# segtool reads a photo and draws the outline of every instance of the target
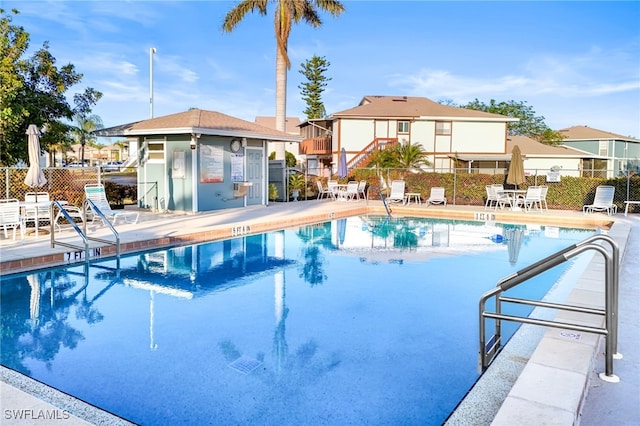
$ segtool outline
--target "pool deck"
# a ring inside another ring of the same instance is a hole
[[[618,351],[624,358],[614,360],[614,374],[620,378],[620,383],[608,383],[597,377],[604,369],[604,338],[584,333],[568,338],[559,329],[525,325],[505,348],[484,375],[492,380],[479,381],[446,424],[453,425],[597,425],[608,424],[623,425],[640,424],[640,301],[637,275],[640,271],[640,217],[634,214],[609,216],[599,213],[585,215],[580,212],[551,210],[543,213],[512,212],[508,210],[487,211],[477,206],[429,206],[413,204],[409,206],[392,205],[393,215],[421,215],[451,219],[484,220],[507,223],[536,223],[554,226],[602,227],[620,246],[620,290]],[[379,201],[342,202],[323,200],[284,203],[196,214],[141,213],[139,224],[118,224],[122,253],[126,253],[227,238],[319,222],[359,214],[384,214],[385,210]],[[126,421],[68,396],[11,370],[0,367],[0,397],[3,425],[88,424],[129,424]],[[0,275],[75,262],[80,255],[70,248],[59,246],[51,248],[49,235],[28,235],[23,241],[0,238]],[[566,303],[597,307],[604,306],[604,259],[596,253],[577,278],[566,299]],[[594,324],[593,317],[562,313],[555,318]],[[55,236],[68,243],[78,244],[81,240],[68,228]],[[89,225],[90,235],[109,239],[106,227]],[[103,247],[99,256],[106,257],[115,254],[114,247]]]

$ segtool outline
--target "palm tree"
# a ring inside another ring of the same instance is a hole
[[[81,156],[80,161],[84,166],[85,146],[87,143],[92,144],[96,142],[97,138],[91,133],[103,127],[102,121],[99,116],[95,115],[76,114],[74,117],[75,126],[71,126],[71,133],[76,141],[81,144]]]
[[[385,181],[382,173],[382,169],[401,169],[400,173],[402,176],[407,169],[418,169],[424,166],[430,165],[428,158],[428,154],[424,149],[422,145],[418,143],[412,144],[399,144],[383,150],[374,153],[371,157],[369,164],[377,169],[379,178],[383,186],[389,187],[389,183]]]
[[[287,72],[291,65],[288,55],[288,40],[292,24],[304,21],[314,27],[320,27],[322,23],[318,14],[318,10],[323,10],[336,17],[345,10],[343,4],[336,0],[242,0],[225,16],[222,28],[224,32],[232,32],[248,13],[256,11],[262,15],[266,15],[268,2],[272,2],[276,4],[274,19],[275,31],[277,44],[276,57],[276,111],[275,118],[276,130],[285,131],[286,113],[286,94]],[[285,160],[285,147],[284,143],[277,143],[276,148],[276,159]]]
[[[411,168],[419,168],[431,164],[428,160],[428,154],[424,149],[420,143],[416,143],[414,144],[400,144],[395,147],[397,163],[397,167],[410,169]]]

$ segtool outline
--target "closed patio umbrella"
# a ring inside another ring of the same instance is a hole
[[[505,235],[507,242],[509,258],[510,265],[514,265],[518,262],[519,252],[523,242],[523,236],[524,232],[522,229],[510,228],[505,230]]]
[[[348,172],[347,167],[346,152],[345,148],[342,148],[339,160],[338,173],[338,177],[340,178],[344,178],[347,176]]]
[[[41,168],[40,161],[40,141],[39,143],[40,132],[35,124],[30,124],[26,132],[28,136],[28,146],[29,168],[24,183],[31,188],[39,188],[46,184],[47,181]],[[36,196],[36,202],[37,200],[37,194]]]
[[[514,185],[517,187],[525,182],[525,178],[523,161],[520,149],[518,145],[515,145],[512,151],[512,155],[509,167],[507,178],[507,183]]]

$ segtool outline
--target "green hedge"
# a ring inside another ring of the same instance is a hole
[[[627,198],[627,183],[629,183],[629,200],[640,200],[640,175],[632,176],[629,180],[625,177],[611,179],[599,178],[573,177],[563,176],[560,182],[553,182],[547,183],[545,175],[527,176],[527,182],[519,187],[523,190],[532,185],[545,185],[549,187],[547,201],[549,208],[571,210],[581,210],[584,205],[593,202],[596,187],[600,185],[610,185],[616,188],[614,202],[620,209],[624,209],[624,202]],[[423,200],[429,197],[431,186],[444,187],[448,202],[453,204],[453,197],[455,192],[455,205],[484,205],[486,198],[486,185],[495,184],[504,184],[505,175],[496,175],[457,173],[454,177],[453,173],[409,172],[394,171],[389,173],[389,181],[395,179],[404,179],[406,183],[406,192],[416,192],[421,194]],[[357,180],[366,179],[370,185],[380,186],[379,178],[375,171],[359,169],[355,172],[350,180]],[[373,198],[377,198],[377,194],[373,194]]]

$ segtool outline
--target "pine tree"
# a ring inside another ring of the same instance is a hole
[[[297,86],[301,91],[302,98],[307,104],[307,108],[303,111],[308,119],[312,119],[323,118],[326,114],[325,108],[321,96],[331,78],[325,76],[325,72],[327,71],[330,64],[325,57],[320,57],[315,54],[312,58],[301,64],[302,68],[299,72],[306,77],[308,81]]]

